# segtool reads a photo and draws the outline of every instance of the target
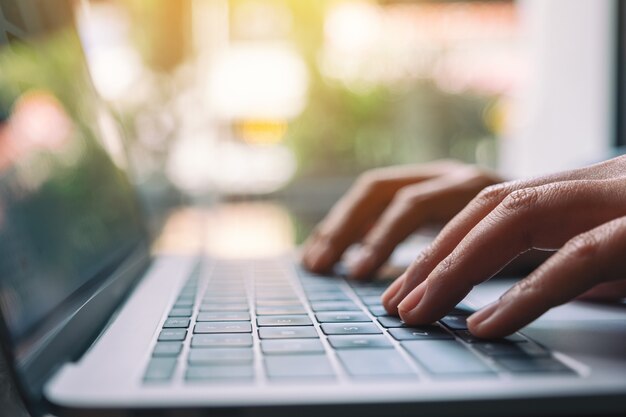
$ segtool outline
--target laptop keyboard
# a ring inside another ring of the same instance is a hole
[[[206,262],[199,264],[183,287],[164,321],[142,380],[147,383],[170,383],[179,380],[189,383],[225,382],[250,383],[266,379],[269,383],[291,380],[315,381],[322,380],[366,380],[370,378],[410,379],[469,378],[508,378],[532,374],[577,376],[575,372],[544,347],[520,334],[497,340],[478,339],[468,332],[466,318],[473,312],[461,304],[435,325],[408,327],[398,317],[388,316],[379,299],[387,283],[352,283],[341,279],[311,274],[286,262],[274,261],[242,262]]]

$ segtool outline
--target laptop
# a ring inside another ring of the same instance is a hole
[[[62,416],[111,415],[207,415],[250,416],[336,415],[385,416],[425,415],[432,416],[624,415],[626,408],[626,308],[622,305],[569,304],[555,309],[534,324],[502,340],[478,340],[467,331],[465,317],[509,288],[511,280],[501,279],[480,286],[440,322],[412,329],[384,311],[379,298],[387,283],[381,280],[355,284],[337,277],[311,274],[299,266],[292,254],[266,259],[226,260],[208,256],[152,255],[144,218],[112,134],[100,126],[107,113],[98,100],[87,75],[83,54],[66,2],[1,0],[0,101],[3,120],[0,129],[0,326],[3,351],[21,396],[33,414],[51,413]]]

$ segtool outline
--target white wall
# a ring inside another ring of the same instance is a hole
[[[528,56],[530,71],[527,84],[521,89],[514,117],[516,126],[511,136],[503,140],[500,170],[506,175],[517,178],[537,175],[558,170],[568,169],[598,160],[604,157],[613,140],[613,65],[615,0],[519,0],[522,22],[524,48]]]

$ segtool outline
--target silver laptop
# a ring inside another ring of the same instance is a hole
[[[601,306],[574,303],[557,308],[521,332],[499,340],[477,340],[467,331],[465,317],[496,297],[512,283],[502,279],[481,286],[438,323],[413,329],[385,312],[379,299],[386,282],[350,283],[337,277],[314,275],[300,268],[289,253],[279,258],[230,261],[204,256],[151,256],[143,218],[119,157],[113,157],[97,122],[104,115],[85,72],[80,45],[63,2],[49,1],[36,14],[17,16],[14,1],[1,0],[0,103],[4,120],[0,134],[0,301],[2,345],[21,394],[33,413],[68,415],[275,415],[440,415],[523,416],[625,414],[626,410],[626,309],[623,305]]]

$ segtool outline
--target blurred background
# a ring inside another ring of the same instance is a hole
[[[206,226],[209,247],[223,256],[257,255],[274,252],[302,240],[359,173],[376,167],[453,158],[497,169],[505,176],[531,175],[596,159],[605,149],[611,132],[601,133],[608,114],[609,77],[607,59],[610,41],[606,28],[613,2],[598,0],[445,1],[361,0],[84,0],[76,3],[79,31],[96,88],[124,129],[134,179],[152,215],[154,230],[170,230],[158,244],[164,247],[195,246],[191,231],[200,217]],[[574,120],[582,112],[586,119],[572,128],[578,138],[559,128],[559,121]],[[583,43],[571,36],[574,30],[585,34]],[[196,205],[172,215],[171,208],[184,206]],[[212,205],[210,212],[202,209],[204,202]],[[552,99],[554,89],[563,91]]]
[[[506,132],[514,94],[527,70],[520,48],[519,13],[513,1],[479,2],[454,2],[246,0],[106,0],[78,3],[79,28],[96,88],[120,118],[127,130],[135,178],[154,212],[185,200],[253,201],[270,215],[289,217],[292,211],[305,224],[297,225],[298,241],[362,171],[385,165],[422,162],[449,157],[496,166],[498,141]],[[240,203],[235,218],[245,217],[248,204]],[[287,204],[270,204],[277,199]]]

